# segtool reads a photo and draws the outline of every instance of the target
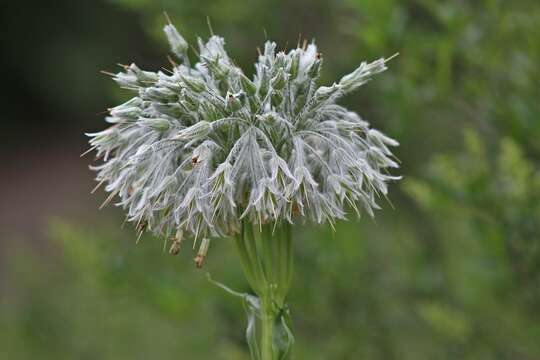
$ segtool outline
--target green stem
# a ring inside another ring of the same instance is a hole
[[[290,224],[284,222],[276,227],[271,224],[266,224],[259,227],[244,219],[242,229],[236,240],[237,246],[245,276],[261,302],[258,312],[261,328],[259,342],[259,350],[256,358],[262,360],[275,360],[283,351],[283,344],[274,344],[275,327],[283,331],[281,323],[275,325],[285,306],[285,298],[289,288],[292,275],[292,249]]]
[[[262,329],[261,336],[261,360],[274,360],[273,340],[274,314],[272,310],[271,303],[269,305],[269,299],[261,299],[261,325]]]
[[[236,241],[237,249],[240,259],[243,272],[249,284],[255,292],[258,290],[257,286],[258,282],[249,256],[244,242],[244,236],[237,236]]]

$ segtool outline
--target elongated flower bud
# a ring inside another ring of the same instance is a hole
[[[201,121],[189,127],[182,130],[177,134],[176,139],[187,141],[190,141],[196,139],[201,139],[205,137],[211,130],[211,124],[206,121]]]
[[[240,75],[240,80],[242,88],[249,96],[252,96],[256,94],[257,90],[257,88],[255,84],[248,78],[242,73]]]
[[[299,51],[296,51],[292,50],[294,51],[292,55],[291,56],[290,66],[289,71],[291,80],[297,79],[296,78],[298,74],[300,58],[300,54]]]
[[[331,96],[335,94],[340,90],[341,86],[337,84],[334,83],[333,85],[329,87],[323,86],[319,87],[316,91],[314,97],[318,101],[320,102],[325,101],[331,98]]]
[[[271,85],[273,89],[280,90],[284,88],[286,83],[286,80],[287,74],[281,69],[277,71],[277,73],[271,81]]]
[[[120,118],[129,119],[135,119],[139,117],[141,113],[141,109],[138,107],[123,107],[119,108],[114,108],[110,110],[110,112],[111,116]]]
[[[181,106],[177,103],[171,103],[167,104],[157,103],[157,102],[152,104],[152,108],[158,113],[164,115],[169,116],[173,118],[177,118],[181,116],[184,112]]]
[[[221,80],[225,79],[231,70],[227,65],[218,58],[214,59],[216,60],[209,59],[205,59],[205,65],[215,78]]]
[[[160,118],[156,118],[154,119],[140,119],[139,121],[142,126],[146,126],[151,128],[157,131],[165,131],[169,129],[170,127],[170,123],[168,120]]]
[[[268,93],[269,87],[269,79],[268,72],[266,68],[262,68],[259,80],[258,88],[259,86],[259,94],[261,97],[265,97]]]
[[[315,79],[319,77],[322,64],[322,59],[318,53],[317,56],[317,57],[308,70],[308,76],[313,79]]]
[[[369,64],[365,62],[361,63],[361,65],[351,73],[345,76],[340,80],[339,84],[342,85],[345,91],[351,91],[355,89],[369,81],[372,75],[382,72],[386,69],[385,60],[381,58]]]
[[[142,71],[136,64],[132,63],[129,67],[128,69],[135,74],[135,75],[139,81],[144,82],[150,83],[155,82],[158,80],[158,76],[156,73],[148,71]]]
[[[179,33],[175,27],[171,24],[169,24],[164,27],[164,31],[166,35],[172,51],[178,58],[183,59],[187,54],[189,48],[188,44],[185,40]]]
[[[199,93],[205,90],[206,86],[204,81],[195,77],[187,75],[182,75],[181,78],[184,84],[192,91]]]

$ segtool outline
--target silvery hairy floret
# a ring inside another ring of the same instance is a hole
[[[386,59],[380,59],[370,63],[363,62],[358,68],[331,85],[321,86],[317,84],[323,60],[314,43],[285,52],[277,52],[275,43],[267,42],[255,65],[255,74],[251,79],[230,59],[224,48],[224,39],[212,35],[208,41],[198,40],[198,61],[191,67],[187,54],[188,44],[172,24],[164,28],[172,51],[178,62],[169,73],[143,71],[133,64],[114,76],[114,80],[122,87],[134,92],[133,99],[111,109],[106,120],[114,125],[103,131],[90,135],[90,143],[104,163],[93,168],[97,173],[97,181],[105,184],[110,195],[106,202],[118,197],[118,205],[126,209],[128,220],[136,223],[140,231],[147,230],[173,239],[172,253],[176,253],[184,238],[202,241],[201,258],[206,254],[209,238],[236,234],[243,220],[261,224],[306,219],[316,223],[331,222],[344,218],[349,211],[373,215],[377,196],[387,194],[387,182],[399,178],[388,174],[389,169],[399,167],[389,148],[399,143],[371,127],[356,114],[337,104],[337,100],[365,83],[374,75],[386,70]]]

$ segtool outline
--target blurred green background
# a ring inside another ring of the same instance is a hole
[[[249,359],[244,338],[245,317],[240,303],[205,280],[206,271],[232,288],[247,291],[231,240],[214,241],[204,271],[194,269],[190,248],[173,258],[162,251],[162,239],[147,237],[136,246],[133,228],[120,229],[123,214],[117,209],[96,210],[106,194],[90,195],[93,174],[86,168],[92,159],[78,157],[87,147],[83,132],[105,128],[102,111],[128,96],[98,71],[117,71],[116,63],[136,62],[141,68],[156,69],[167,65],[167,46],[161,32],[165,9],[189,42],[208,34],[207,15],[215,32],[225,37],[230,55],[249,73],[266,34],[284,49],[295,45],[299,36],[316,39],[325,60],[322,82],[328,83],[357,66],[360,61],[401,53],[389,65],[390,69],[343,101],[347,106],[402,143],[398,151],[404,180],[390,188],[393,207],[383,198],[376,219],[339,223],[335,233],[324,227],[297,227],[295,239],[296,271],[290,298],[296,336],[295,359],[540,359],[540,3],[536,0],[447,0],[276,0],[153,0],[5,1],[0,16],[4,29],[1,39],[2,116],[0,131],[0,355],[4,359]]]

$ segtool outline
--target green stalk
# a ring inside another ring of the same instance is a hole
[[[261,337],[261,360],[274,360],[275,358],[274,354],[273,339],[273,331],[275,316],[272,310],[272,306],[270,296],[266,296],[266,298],[261,299],[261,324],[262,328]]]
[[[292,274],[292,259],[291,232],[290,225],[286,223],[278,224],[275,228],[273,224],[266,224],[260,227],[247,221],[243,221],[242,230],[236,240],[237,246],[245,276],[253,290],[259,298],[260,304],[258,311],[258,316],[261,324],[259,343],[259,353],[256,358],[262,360],[277,360],[278,356],[282,357],[284,350],[282,344],[275,343],[275,338],[280,336],[275,330],[283,332],[281,318],[285,304],[285,298],[289,288]],[[286,352],[290,354],[290,346]]]
[[[254,271],[260,286],[263,289],[265,289],[266,281],[264,274],[261,255],[256,243],[255,232],[254,226],[245,219],[243,224],[244,230],[244,243],[247,249],[247,253],[254,268]]]
[[[239,234],[236,238],[237,251],[239,255],[242,269],[245,276],[249,284],[255,292],[259,292],[258,285],[258,280],[255,274],[254,267],[248,254],[244,241],[244,236]]]

